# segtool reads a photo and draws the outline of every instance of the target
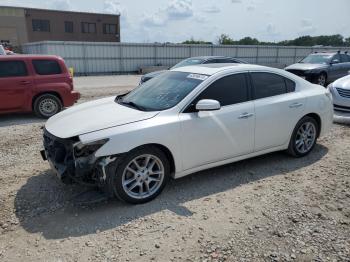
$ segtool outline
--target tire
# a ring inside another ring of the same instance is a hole
[[[132,204],[140,204],[148,202],[157,197],[163,190],[170,177],[170,166],[169,161],[164,153],[156,147],[152,146],[145,146],[131,151],[125,155],[119,158],[113,163],[110,164],[107,169],[107,188],[109,195],[113,195],[123,201]],[[147,193],[147,183],[149,191]]]
[[[319,126],[316,120],[312,117],[306,116],[299,121],[296,126],[293,132],[289,145],[287,152],[294,157],[302,157],[308,155],[313,149],[317,142],[319,131]],[[302,132],[304,129],[309,131]]]
[[[315,82],[315,83],[325,87],[327,84],[327,75],[325,73],[321,73],[316,77]]]
[[[41,95],[35,99],[33,108],[36,115],[41,118],[47,119],[58,113],[62,110],[62,103],[60,99],[56,96],[51,94],[44,94],[42,95]]]

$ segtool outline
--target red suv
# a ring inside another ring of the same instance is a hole
[[[12,56],[0,56],[0,114],[14,112],[35,112],[36,115],[43,118],[48,118],[61,111],[63,107],[68,107],[73,105],[80,97],[80,93],[73,90],[73,80],[62,58],[56,56],[26,55],[14,55]]]

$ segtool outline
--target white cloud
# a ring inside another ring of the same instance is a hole
[[[72,8],[70,0],[57,0],[53,1],[53,2],[50,7],[57,10],[64,10],[68,11],[72,10]]]
[[[166,10],[167,15],[169,19],[184,19],[193,16],[193,9],[192,0],[172,0],[167,7]]]
[[[255,10],[256,8],[256,6],[252,4],[248,6],[247,5],[247,9],[246,7],[247,11],[251,11],[250,12]]]
[[[280,33],[277,29],[275,25],[273,23],[269,23],[266,27],[266,31],[268,36],[272,38],[274,38],[280,35]]]
[[[122,8],[119,2],[111,0],[105,0],[103,6],[103,10],[105,13],[114,14],[121,14],[122,12]]]
[[[144,26],[153,27],[158,27],[166,25],[170,20],[180,20],[189,18],[194,16],[194,13],[192,4],[192,0],[172,0],[165,8],[161,8],[156,12],[152,14],[144,14],[141,20],[141,21]]]
[[[159,27],[164,26],[167,22],[167,18],[163,10],[157,10],[159,11],[153,14],[144,14],[142,20],[142,24],[148,27]]]
[[[203,9],[204,12],[209,13],[220,13],[221,11],[222,10],[218,7],[214,5],[210,6],[208,6]]]
[[[238,3],[242,3],[242,0],[231,0],[231,3],[235,4]]]
[[[194,16],[194,20],[199,23],[205,23],[209,21],[210,20],[206,17],[208,16],[199,15],[201,14],[197,14],[195,15]]]
[[[302,19],[300,23],[301,27],[301,28],[298,33],[300,34],[298,35],[303,35],[312,33],[316,31],[317,29],[313,24],[312,20],[308,19]]]

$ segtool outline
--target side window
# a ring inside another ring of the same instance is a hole
[[[0,78],[7,77],[16,77],[27,76],[27,69],[25,63],[22,61],[1,61],[0,64]]]
[[[337,59],[339,64],[341,62],[339,54],[336,54],[336,56],[335,54],[331,60],[333,62],[335,62]]]
[[[269,97],[287,93],[295,90],[295,83],[290,80],[278,75],[271,73],[267,73],[263,72],[261,73],[251,73],[252,81],[254,88],[254,98],[257,99]]]
[[[344,54],[340,54],[341,59],[341,63],[343,63],[350,62],[349,57],[348,55]]]
[[[62,71],[58,62],[54,60],[33,60],[33,64],[35,71],[38,75],[52,75],[61,74],[62,72]]]
[[[196,103],[200,100],[205,99],[211,99],[216,100],[220,102],[221,106],[226,106],[248,101],[249,99],[249,94],[248,87],[246,79],[246,74],[240,73],[241,74],[236,74],[224,77],[220,79],[213,83],[202,92],[191,104],[191,106],[184,112],[194,112]]]
[[[217,63],[216,61],[218,60],[215,59],[210,59],[206,61],[205,60],[204,64],[208,64]]]
[[[218,58],[217,63],[236,63],[238,62],[233,59],[225,58],[223,59],[219,59]]]
[[[295,90],[295,85],[296,85],[294,81],[293,83],[293,81],[286,78],[285,79],[286,86],[287,88],[287,92],[294,92]]]

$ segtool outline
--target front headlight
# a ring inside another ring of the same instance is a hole
[[[102,140],[101,140],[93,142],[86,144],[81,143],[83,142],[79,142],[73,145],[74,152],[74,156],[77,157],[85,157],[89,156],[93,154],[105,144],[108,142],[108,139],[104,139]]]

